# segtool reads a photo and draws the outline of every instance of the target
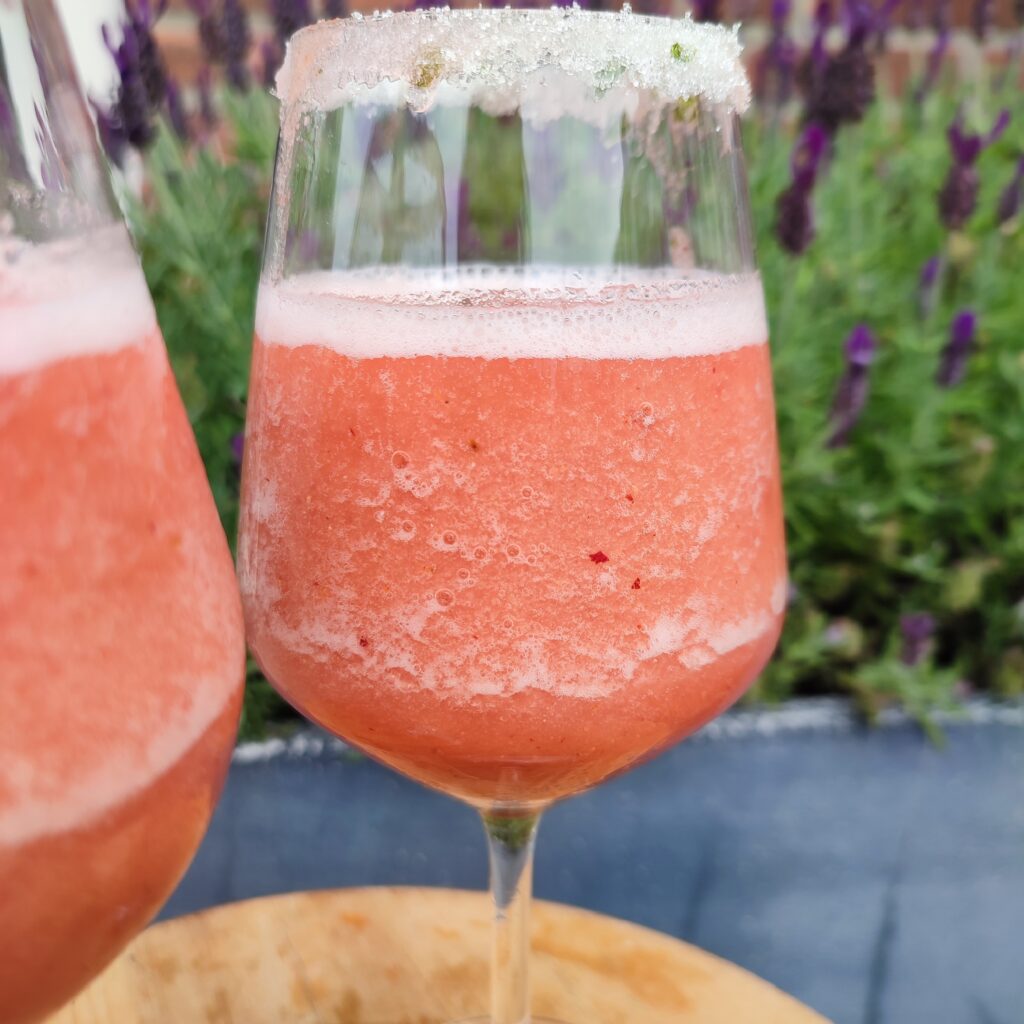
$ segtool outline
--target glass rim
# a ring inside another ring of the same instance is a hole
[[[527,96],[547,91],[546,117],[560,117],[560,106],[579,109],[583,104],[599,105],[613,97],[658,105],[696,99],[743,114],[751,99],[750,83],[742,59],[737,27],[694,22],[689,14],[678,19],[633,13],[628,3],[619,12],[585,10],[576,5],[543,9],[482,8],[436,8],[333,19],[303,28],[292,37],[275,87],[284,109],[329,110],[348,105],[405,106],[422,113],[436,106],[479,106],[498,115],[518,110]]]

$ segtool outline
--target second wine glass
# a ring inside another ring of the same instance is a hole
[[[526,912],[534,831],[543,807],[627,769],[693,731],[734,701],[761,670],[777,641],[787,582],[763,291],[754,264],[737,114],[750,95],[733,32],[690,22],[572,11],[431,11],[323,24],[295,36],[279,82],[284,117],[257,317],[245,458],[239,567],[251,644],[270,679],[302,712],[399,771],[478,807],[488,832],[496,910],[491,1017],[494,1024],[529,1021]]]

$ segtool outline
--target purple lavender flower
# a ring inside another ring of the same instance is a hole
[[[971,21],[973,33],[979,42],[984,42],[994,24],[994,6],[992,0],[975,0],[971,14]]]
[[[926,319],[930,316],[934,308],[944,270],[944,262],[941,256],[935,255],[923,265],[919,276],[918,289],[918,307],[921,318]]]
[[[340,18],[344,16],[345,12],[345,6],[343,0],[324,0],[323,7],[323,17],[329,19]]]
[[[1022,156],[1017,163],[1013,177],[1001,194],[997,207],[997,222],[1000,226],[1015,218],[1020,211],[1022,200],[1022,190],[1024,190],[1024,156]]]
[[[166,71],[163,60],[152,33],[153,26],[166,9],[168,0],[159,0],[154,7],[149,0],[130,0],[126,4],[127,23],[137,40],[139,70],[145,86],[148,100],[154,109],[158,108],[164,98],[166,78]]]
[[[160,0],[154,5],[148,0],[127,0],[125,20],[120,23],[121,41],[115,45],[108,26],[102,28],[103,39],[115,62],[119,81],[113,105],[97,119],[103,145],[113,161],[118,163],[122,160],[126,143],[141,149],[148,145],[155,136],[152,118],[164,101],[167,77],[162,59],[152,34],[153,25],[166,9],[167,0]]]
[[[271,0],[270,7],[271,15],[278,41],[283,44],[298,30],[308,25],[314,20],[310,7],[309,0]]]
[[[903,615],[900,619],[900,628],[902,639],[901,660],[906,665],[912,667],[921,663],[928,654],[936,627],[935,617],[926,612],[916,612]]]
[[[875,65],[866,47],[874,26],[874,14],[872,8],[861,0],[849,0],[846,11],[848,30],[846,43],[838,53],[824,58],[824,62],[808,88],[806,120],[819,122],[831,135],[844,123],[854,123],[862,119],[875,97]]]
[[[761,56],[757,71],[756,81],[758,94],[762,99],[769,100],[779,107],[785,105],[791,97],[798,63],[798,48],[788,33],[788,23],[791,7],[791,0],[773,0],[771,8],[771,37]]]
[[[245,436],[244,432],[240,432],[233,435],[230,440],[230,448],[233,461],[240,466],[243,460],[245,443]]]
[[[168,120],[177,137],[183,142],[189,142],[190,134],[188,120],[182,99],[180,89],[174,81],[168,78],[166,85],[166,107]]]
[[[113,45],[107,26],[102,27],[104,40],[115,61],[119,79],[116,98],[108,115],[116,132],[134,147],[141,149],[150,144],[155,136],[152,120],[154,107],[149,98],[149,89],[142,71],[140,41],[132,25],[129,21],[122,25],[123,37],[119,44]]]
[[[869,391],[869,368],[875,357],[877,349],[877,342],[869,327],[862,323],[854,327],[845,343],[846,368],[837,387],[830,415],[831,432],[826,445],[830,448],[844,447],[848,442],[850,433],[857,422],[866,403]]]
[[[794,150],[791,169],[792,177],[791,185],[779,196],[776,205],[776,234],[782,247],[791,254],[798,255],[805,251],[815,236],[814,214],[811,199],[819,168],[828,144],[828,135],[820,125],[813,123],[805,127]]]
[[[1001,137],[1010,122],[1010,112],[1004,109],[998,116],[987,135],[964,134],[962,111],[958,111],[947,132],[953,162],[937,198],[941,222],[953,231],[963,227],[973,214],[976,208],[979,185],[979,178],[975,164],[982,151]]]
[[[962,379],[965,374],[970,354],[973,349],[977,322],[976,314],[968,309],[958,311],[952,322],[949,339],[942,353],[936,379],[938,385],[947,389],[956,386]]]

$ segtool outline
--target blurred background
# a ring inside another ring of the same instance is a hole
[[[1024,1022],[1024,800],[1024,294],[1018,281],[1024,261],[1024,3],[1007,0],[727,0],[634,5],[638,11],[740,22],[756,99],[743,128],[771,328],[792,582],[786,629],[776,657],[739,709],[651,765],[551,812],[539,853],[537,892],[652,925],[705,946],[771,979],[838,1022]],[[250,337],[278,113],[268,90],[290,32],[317,17],[373,7],[365,3],[219,0],[62,0],[67,28],[142,257],[173,363],[229,537],[235,536]],[[252,666],[236,764],[210,837],[167,913],[285,889],[386,882],[483,885],[485,864],[473,815],[310,732],[281,702]]]

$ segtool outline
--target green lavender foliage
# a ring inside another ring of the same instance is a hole
[[[950,237],[939,224],[934,200],[949,162],[944,130],[955,108],[951,100],[933,96],[924,109],[875,105],[865,123],[844,131],[817,193],[818,239],[798,261],[781,252],[771,236],[772,208],[788,155],[760,122],[750,124],[753,201],[771,323],[791,572],[796,591],[779,654],[753,693],[773,699],[811,690],[849,690],[869,712],[894,699],[919,715],[952,699],[959,680],[1003,696],[1021,695],[1024,681],[1024,297],[1015,279],[1024,254],[1024,224],[995,225],[995,205],[1024,141],[1024,102],[1009,97],[991,97],[974,112],[981,123],[1008,99],[1015,106],[1012,130],[979,164],[983,187],[977,214],[964,232]],[[832,452],[824,446],[831,393],[842,370],[841,341],[858,320],[870,324],[880,338],[880,354],[871,371],[871,396],[849,446]],[[979,313],[980,340],[963,384],[946,392],[933,383],[954,310],[966,305]],[[911,670],[899,662],[899,615],[911,611],[932,611],[940,625],[933,656]],[[915,299],[916,278],[926,259],[941,252],[949,263],[948,279],[931,316],[922,322]]]
[[[954,99],[936,93],[924,105],[876,104],[863,123],[844,130],[816,194],[818,238],[799,260],[782,252],[773,237],[774,202],[788,181],[788,159],[795,128],[764,112],[748,119],[745,133],[760,260],[770,312],[793,596],[779,653],[750,694],[753,699],[780,700],[795,694],[847,692],[869,713],[896,702],[923,719],[970,687],[1009,697],[1024,695],[1024,286],[1024,222],[995,226],[995,205],[1024,145],[1024,97],[979,97],[969,112],[986,126],[997,108],[1010,104],[1014,119],[1009,133],[980,159],[982,190],[977,214],[962,233],[949,237],[938,221],[935,198],[949,163],[944,131],[955,109]],[[146,158],[150,192],[134,210],[134,229],[173,363],[229,538],[236,532],[239,472],[230,441],[243,427],[251,329],[276,126],[274,102],[261,94],[224,97],[232,141],[230,160],[200,149],[186,154],[166,129]],[[867,406],[846,448],[827,450],[829,406],[843,368],[842,341],[859,320],[868,323],[881,340]],[[953,313],[966,305],[979,313],[979,342],[961,386],[940,390],[933,381]],[[899,615],[912,611],[931,611],[939,625],[930,655],[911,668],[900,661]],[[242,734],[258,735],[282,715],[282,706],[253,666]],[[925,261],[941,252],[950,268],[932,315],[922,320],[916,302],[917,277]],[[485,202],[474,188],[470,206],[488,248]]]

